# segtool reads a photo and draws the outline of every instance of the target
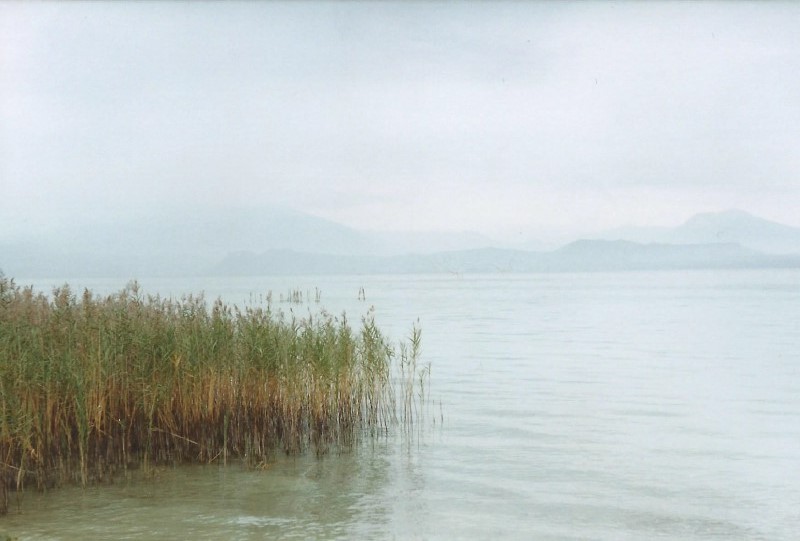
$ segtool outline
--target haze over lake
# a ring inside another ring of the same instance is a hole
[[[622,226],[676,227],[698,213],[742,209],[768,220],[800,228],[797,152],[800,130],[798,58],[800,5],[788,2],[746,3],[603,3],[563,2],[437,3],[280,2],[223,4],[53,3],[0,3],[0,242],[54,236],[65,228],[95,231],[127,225],[157,228],[168,239],[178,216],[215,222],[235,209],[288,208],[361,231],[467,233],[530,247],[551,245]]]
[[[556,272],[720,268],[800,268],[800,229],[760,218],[740,210],[698,214],[676,228],[623,228],[601,232],[563,244],[536,250],[479,235],[451,233],[428,234],[376,233],[349,228],[342,225],[286,209],[266,208],[258,212],[236,209],[210,216],[187,213],[162,220],[112,225],[98,229],[67,227],[57,233],[37,239],[19,239],[0,245],[0,263],[9,275],[40,278],[57,276],[79,278],[87,276],[129,278],[140,276],[247,276],[309,274],[354,274],[508,272]]]
[[[0,2],[0,272],[45,294],[68,281],[79,299],[85,287],[105,296],[138,279],[145,293],[174,297],[201,292],[240,306],[274,296],[274,308],[302,318],[324,309],[355,321],[374,305],[377,325],[401,341],[418,319],[423,333],[423,362],[431,365],[431,408],[414,438],[391,432],[341,455],[282,457],[261,472],[214,465],[159,469],[154,479],[123,479],[111,486],[24,493],[22,504],[0,520],[0,533],[23,539],[195,538],[444,539],[794,539],[800,531],[800,178],[800,3],[784,2],[88,2],[7,2]],[[279,295],[320,288],[320,303],[279,304]]]

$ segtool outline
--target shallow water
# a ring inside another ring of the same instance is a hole
[[[161,469],[154,479],[123,481],[105,487],[60,489],[43,495],[28,492],[8,516],[0,519],[0,531],[26,539],[194,538],[198,539],[331,538],[416,539],[797,539],[800,524],[800,271],[788,270],[583,274],[296,277],[141,279],[145,292],[173,295],[204,290],[207,296],[245,305],[271,289],[275,301],[291,287],[322,291],[321,304],[275,304],[302,317],[322,307],[355,320],[374,304],[378,325],[400,340],[418,317],[423,331],[423,361],[432,365],[431,406],[423,430],[412,441],[396,433],[339,456],[281,458],[264,471],[247,471],[237,466],[204,466]],[[122,281],[70,282],[102,293],[120,289]],[[45,291],[63,280],[34,283]],[[368,300],[356,299],[362,285]]]

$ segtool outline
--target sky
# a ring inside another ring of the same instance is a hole
[[[737,208],[793,226],[800,222],[800,2],[400,2],[173,3],[159,2],[1,2],[0,7],[0,227],[7,235],[53,231],[68,225],[151,219],[170,210],[287,207],[365,230],[474,231],[498,237],[563,235],[630,225],[677,225],[696,213]]]

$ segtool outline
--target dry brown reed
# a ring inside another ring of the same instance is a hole
[[[31,485],[41,489],[69,482],[85,484],[109,479],[124,470],[162,464],[242,460],[253,465],[265,462],[277,451],[296,453],[311,449],[321,454],[334,445],[351,445],[362,433],[380,433],[412,413],[407,390],[402,390],[404,413],[396,415],[391,365],[394,352],[368,312],[355,332],[344,315],[337,318],[324,313],[304,319],[288,318],[270,306],[241,309],[215,301],[210,307],[202,296],[187,296],[178,301],[143,295],[135,281],[117,294],[99,298],[88,291],[77,297],[66,284],[46,296],[0,275],[0,512],[6,512],[9,492]],[[416,330],[414,343],[403,351],[403,377],[414,378],[409,370],[420,344]]]

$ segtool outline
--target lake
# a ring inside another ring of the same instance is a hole
[[[31,491],[0,520],[0,532],[26,539],[268,539],[630,539],[798,539],[800,527],[800,270],[547,274],[353,276],[139,279],[144,292],[166,295],[205,291],[205,295],[241,305],[254,302],[271,290],[277,307],[302,317],[323,307],[336,315],[344,310],[352,322],[374,305],[377,324],[397,341],[407,337],[417,319],[422,330],[422,362],[431,364],[430,400],[425,419],[412,439],[398,433],[365,442],[351,453],[281,458],[261,472],[215,465],[160,469],[154,477],[85,489],[66,487],[42,495]],[[71,280],[70,284],[107,294],[124,286],[121,280]],[[276,301],[294,287],[311,293],[308,304],[281,304]],[[47,291],[59,281],[17,281]],[[313,302],[316,287],[321,291],[321,303]],[[363,286],[367,301],[357,298]]]

